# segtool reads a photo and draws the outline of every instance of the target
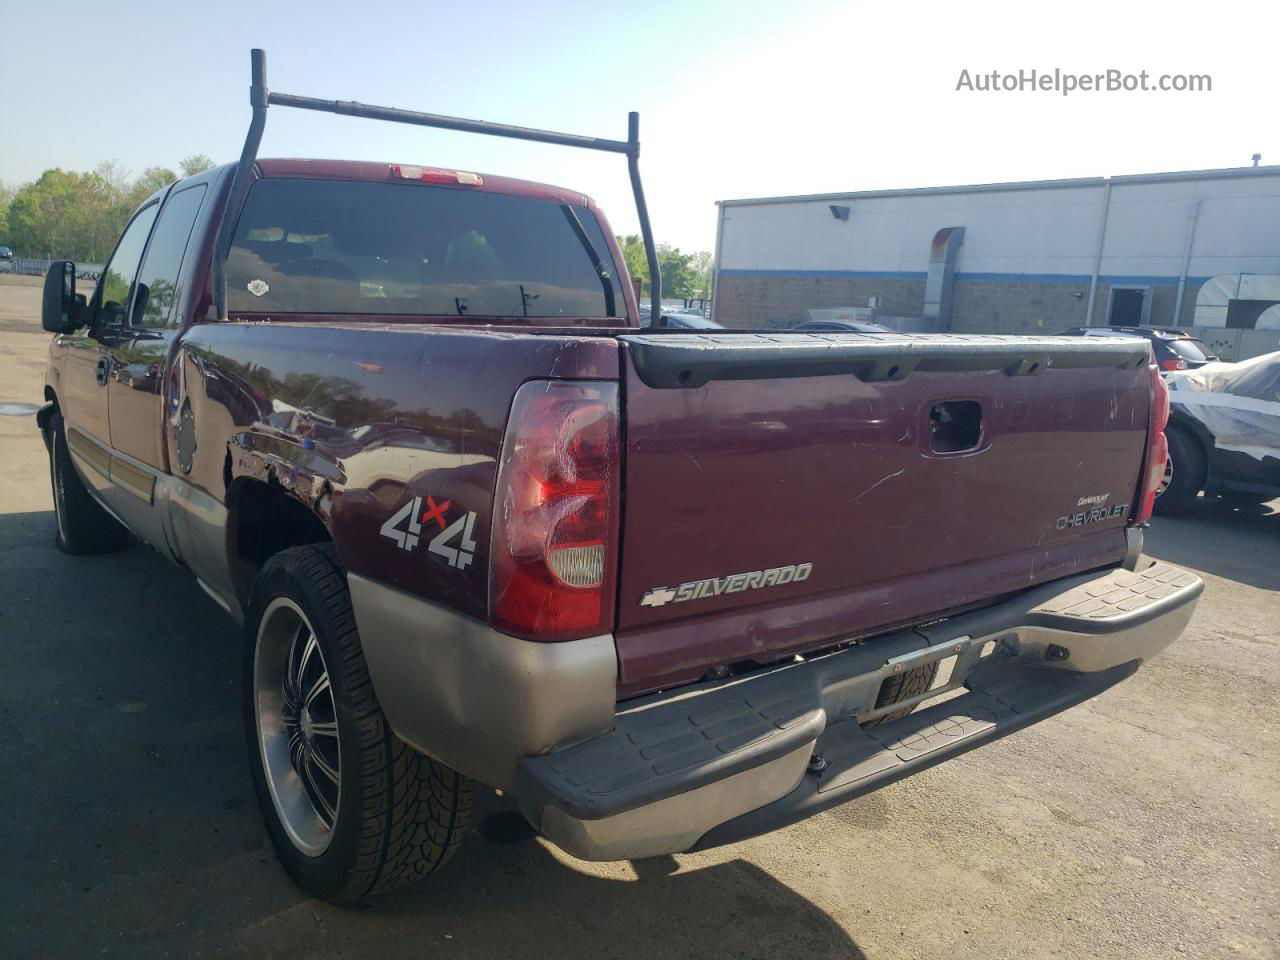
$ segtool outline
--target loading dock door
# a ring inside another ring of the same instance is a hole
[[[1114,286],[1110,291],[1108,310],[1108,326],[1140,326],[1148,322],[1150,307],[1150,287]]]

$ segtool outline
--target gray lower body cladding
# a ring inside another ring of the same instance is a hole
[[[617,663],[613,638],[608,635],[561,643],[530,642],[496,632],[486,624],[358,575],[347,576],[365,657],[381,705],[398,737],[456,770],[493,787],[510,790],[515,784],[517,763],[522,757],[566,747],[607,732],[614,725]]]

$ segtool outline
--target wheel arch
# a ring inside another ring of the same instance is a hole
[[[1212,435],[1201,422],[1174,409],[1170,415],[1166,431],[1176,430],[1187,436],[1189,440],[1197,445],[1203,458],[1203,473],[1199,478],[1201,490],[1210,493],[1216,492],[1217,482],[1217,474],[1214,455],[1215,445]]]
[[[243,608],[247,610],[256,574],[270,558],[290,547],[334,543],[327,517],[328,492],[313,504],[307,503],[277,481],[271,472],[265,480],[247,476],[236,476],[227,485],[226,504],[227,509],[226,542],[232,584]]]
[[[46,402],[36,413],[36,422],[44,437],[46,448],[51,444],[50,433],[53,416],[60,414],[60,404],[56,393],[52,387],[46,384],[43,389],[43,397]]]

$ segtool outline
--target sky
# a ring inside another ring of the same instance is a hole
[[[713,249],[718,199],[1244,166],[1254,153],[1280,164],[1274,61],[1280,4],[1262,2],[1164,3],[847,2],[566,2],[281,2],[230,0],[200,3],[59,0],[57,6],[12,2],[0,20],[0,181],[20,185],[50,167],[85,170],[112,159],[133,172],[202,152],[223,163],[238,156],[248,122],[249,48],[266,49],[269,87],[282,92],[370,103],[625,140],[627,111],[641,112],[642,170],[656,238],[686,250]],[[260,155],[328,157],[435,165],[550,182],[587,193],[601,203],[618,233],[637,232],[625,161],[620,156],[272,107]],[[962,76],[1030,70],[1075,73],[1209,74],[1213,90],[1205,92],[987,92],[957,88]]]

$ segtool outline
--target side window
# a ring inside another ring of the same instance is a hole
[[[146,242],[158,210],[158,204],[152,204],[138,213],[127,227],[102,275],[95,296],[94,326],[118,325],[123,323],[129,298]]]
[[[139,275],[133,315],[135,325],[150,328],[164,327],[170,322],[177,296],[179,274],[191,233],[207,187],[203,184],[170,195],[160,214]]]

